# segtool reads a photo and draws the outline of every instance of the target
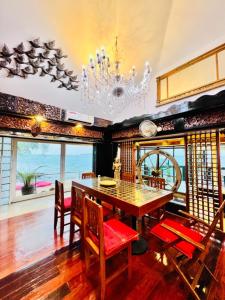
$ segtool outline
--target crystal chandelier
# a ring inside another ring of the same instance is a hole
[[[150,77],[151,69],[148,62],[146,62],[142,80],[137,83],[137,74],[134,66],[130,69],[130,74],[126,77],[120,72],[120,62],[118,50],[118,39],[116,36],[114,54],[115,57],[113,62],[111,61],[104,48],[104,47],[96,51],[96,58],[90,57],[88,65],[82,67],[81,84],[81,94],[82,100],[87,101],[88,103],[100,106],[105,109],[111,114],[118,112],[130,103],[140,103],[145,100],[146,95],[149,90]]]

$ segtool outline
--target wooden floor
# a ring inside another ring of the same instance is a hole
[[[66,232],[63,238],[60,239],[53,229],[53,216],[54,208],[48,208],[34,213],[30,213],[0,221],[0,279],[10,274],[39,260],[48,256],[58,250],[68,245],[69,237],[69,227],[67,226]]]
[[[0,299],[5,300],[52,299],[88,299],[93,300],[98,298],[97,266],[93,265],[90,272],[87,276],[84,271],[84,266],[79,256],[79,250],[75,247],[73,251],[68,250],[68,228],[62,239],[53,231],[53,213],[52,209],[46,209],[41,211],[24,215],[6,220],[0,221]],[[106,299],[146,300],[149,299],[155,300],[166,299],[183,300],[190,299],[185,288],[175,273],[169,273],[169,268],[165,257],[161,258],[158,251],[158,240],[148,236],[148,224],[146,224],[146,235],[149,245],[149,251],[143,255],[137,256],[133,256],[133,274],[132,279],[128,282],[125,272],[107,288],[106,295]],[[208,295],[208,299],[213,300],[225,299],[225,244],[217,240],[211,247],[208,260],[212,269],[216,268],[215,272],[219,280],[218,284],[208,285],[210,288]],[[110,270],[124,258],[118,257],[116,261],[110,262]]]

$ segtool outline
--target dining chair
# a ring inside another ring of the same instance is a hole
[[[131,242],[138,239],[138,233],[123,223],[113,218],[105,222],[103,220],[103,207],[86,196],[85,198],[84,215],[84,243],[85,259],[86,273],[90,266],[90,258],[91,254],[97,258],[99,262],[100,266],[99,278],[100,282],[100,298],[101,300],[105,299],[106,284],[126,270],[128,270],[128,278],[130,279],[132,274],[132,270],[131,265],[132,261],[131,250]],[[127,263],[124,265],[122,264],[117,271],[114,272],[111,276],[106,278],[106,262],[108,259],[121,252],[122,250],[127,251]]]
[[[148,184],[149,186],[154,188],[163,189],[165,190],[165,180],[164,178],[156,177],[152,177],[150,176],[146,179],[148,180]],[[154,216],[154,212],[149,215],[151,217],[155,218],[159,221],[163,216],[165,213],[165,206],[162,207],[157,209],[155,213],[156,213],[156,217]]]
[[[149,176],[147,179],[148,181],[148,185],[152,187],[161,189],[165,189],[165,179],[163,178],[157,177],[153,177]]]
[[[65,223],[65,216],[70,214],[71,208],[71,197],[64,197],[64,187],[63,183],[57,180],[55,182],[55,202],[54,221],[54,229],[56,229],[58,220],[59,217],[60,219],[60,236],[63,236],[64,230],[64,226],[71,224],[69,223]]]
[[[197,292],[196,289],[199,284],[200,277],[204,269],[206,269],[212,278],[217,281],[215,277],[206,264],[206,257],[209,247],[210,239],[213,233],[215,232],[217,224],[220,219],[224,209],[225,201],[223,201],[215,216],[213,221],[210,225],[202,220],[184,211],[178,211],[181,213],[187,218],[185,223],[176,221],[170,218],[166,218],[152,228],[149,232],[164,242],[162,249],[174,269],[180,276],[189,291],[195,299],[200,300],[201,298]],[[175,252],[175,256],[170,253],[171,247]],[[192,275],[190,270],[194,267],[194,272]]]
[[[74,235],[76,232],[80,231],[80,247],[81,257],[83,257],[83,218],[84,200],[85,194],[84,190],[83,190],[78,187],[72,186],[71,189],[71,199],[72,197],[71,210],[70,229],[70,234],[69,243],[70,247],[73,245]],[[76,224],[79,228],[80,229],[76,230],[75,231]]]
[[[105,203],[102,203],[103,207],[104,207],[103,210],[104,217],[107,218],[113,215],[114,211],[114,208],[112,206]],[[86,173],[82,173],[82,179],[84,179],[95,178],[96,176],[97,175],[93,172],[84,172]],[[98,202],[99,203],[100,203],[99,201],[90,195],[91,199],[92,199]]]
[[[82,176],[81,174],[82,179],[95,178],[96,176],[97,175],[93,172],[84,172],[83,174],[82,172]]]

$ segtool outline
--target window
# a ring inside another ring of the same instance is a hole
[[[68,144],[66,145],[65,158],[65,179],[67,180],[71,180],[74,178],[81,178],[81,174],[85,172],[91,172],[93,167],[92,168],[93,160],[93,146],[91,145]]]
[[[0,205],[7,204],[9,203],[10,195],[10,180],[11,160],[11,138],[4,137],[0,137]]]
[[[60,143],[38,142],[33,142],[23,140],[14,141],[14,158],[15,162],[13,171],[14,175],[14,179],[12,199],[14,201],[20,201],[26,199],[48,195],[54,193],[55,180],[65,180],[65,190],[70,191],[72,179],[81,177],[81,173],[89,171],[92,171],[93,153],[93,144],[74,144]]]
[[[38,194],[48,192],[54,190],[54,184],[55,180],[61,178],[60,171],[61,145],[42,142],[36,142],[18,141],[17,144],[16,174],[16,198],[27,195],[34,194]]]

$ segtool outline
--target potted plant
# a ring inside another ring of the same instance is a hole
[[[34,193],[35,189],[35,186],[33,182],[38,176],[41,176],[35,171],[41,167],[39,167],[33,171],[27,172],[20,172],[19,170],[18,174],[17,172],[18,176],[23,183],[23,185],[21,189],[22,195],[28,195]]]

